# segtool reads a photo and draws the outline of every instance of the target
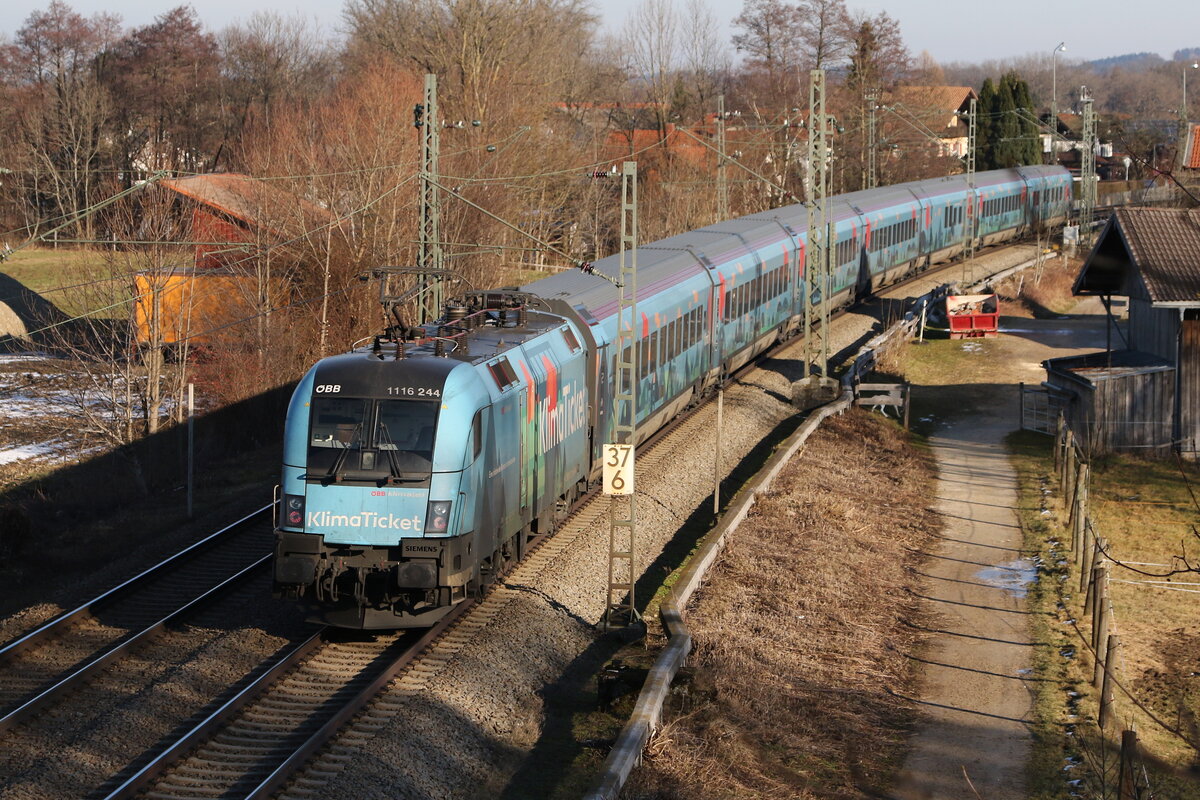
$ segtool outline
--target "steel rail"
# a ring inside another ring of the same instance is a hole
[[[245,800],[266,800],[285,785],[316,753],[338,734],[349,721],[378,697],[393,679],[476,607],[478,601],[473,599],[459,604],[457,608],[432,627],[404,653],[387,666],[368,684],[349,700],[315,732],[274,769],[259,785],[247,794]]]
[[[89,678],[135,646],[149,639],[186,615],[219,598],[220,594],[268,566],[273,556],[267,555],[246,567],[141,631],[124,639],[57,682],[27,700],[0,718],[0,735],[42,709],[68,691]]]
[[[263,800],[284,787],[326,744],[332,740],[399,675],[446,634],[465,621],[480,604],[479,598],[462,602],[383,669],[272,770],[270,774],[245,796],[247,800]],[[176,762],[198,745],[210,738],[239,711],[260,697],[277,681],[282,678],[316,650],[326,629],[322,630],[285,656],[275,665],[206,718],[106,796],[103,800],[119,800],[132,797],[172,769]],[[526,560],[600,495],[597,490],[579,497],[557,530],[531,538]],[[489,587],[489,591],[502,585],[502,578],[523,562],[515,562]]]
[[[87,616],[98,606],[129,592],[145,581],[155,578],[184,559],[205,549],[262,514],[270,512],[274,504],[270,504],[253,512],[200,540],[146,570],[99,595],[73,610],[57,616],[34,630],[0,647],[0,663],[6,661],[20,652],[54,633]]]
[[[138,792],[169,769],[176,760],[206,739],[224,723],[257,698],[273,684],[322,646],[326,628],[322,628],[283,656],[273,665],[182,736],[107,795],[103,800],[115,800],[132,797]]]

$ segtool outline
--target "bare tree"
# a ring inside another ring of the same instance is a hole
[[[438,74],[450,103],[444,106],[448,113],[460,113],[467,119],[496,119],[513,113],[534,114],[537,100],[557,94],[578,61],[586,56],[596,23],[583,0],[349,0],[344,13],[355,39],[388,53],[399,62],[415,66],[419,71]]]
[[[148,476],[136,450],[122,447],[159,431],[177,415],[190,367],[188,340],[191,322],[191,298],[179,280],[191,264],[191,251],[177,244],[186,234],[170,203],[151,190],[124,199],[109,214],[109,223],[122,239],[141,241],[141,245],[97,253],[95,258],[77,261],[73,270],[63,276],[63,294],[72,306],[90,309],[89,313],[54,327],[50,346],[63,357],[52,362],[62,375],[74,412],[68,433],[74,440],[82,433],[85,446],[119,450],[129,463],[134,482],[144,494]]]
[[[134,175],[161,169],[201,170],[210,160],[218,142],[219,131],[215,125],[219,68],[216,38],[204,30],[192,6],[180,6],[158,16],[153,23],[136,29],[116,44],[102,74],[115,99],[120,121],[119,131],[124,149],[121,165],[129,182]]]
[[[802,48],[804,69],[828,69],[840,66],[851,54],[853,47],[852,22],[844,0],[800,0],[797,7],[803,23],[800,29],[800,40]]]
[[[310,101],[329,88],[334,74],[335,55],[315,23],[299,15],[286,17],[270,10],[253,13],[245,23],[228,27],[219,35],[223,73],[222,101],[229,130],[227,137],[243,127],[253,114],[261,114],[269,124],[271,110],[281,103]]]
[[[731,61],[721,42],[719,26],[711,8],[705,0],[686,0],[681,21],[681,72],[686,92],[687,106],[685,110],[685,120],[703,120],[705,115],[715,111],[715,99],[724,89],[731,66]]]
[[[52,0],[46,11],[33,12],[18,31],[14,42],[4,47],[0,59],[11,105],[8,109],[17,141],[13,188],[22,195],[26,217],[31,229],[48,216],[76,217],[75,233],[82,238],[92,238],[93,221],[80,215],[101,193],[99,170],[108,146],[105,127],[111,108],[107,94],[96,78],[101,56],[119,32],[118,18],[104,14],[85,19],[60,0]]]
[[[633,80],[643,87],[643,95],[653,106],[653,110],[660,132],[665,133],[667,123],[672,120],[672,97],[679,82],[678,64],[682,37],[681,22],[672,0],[648,0],[638,4],[625,22],[621,39]]]

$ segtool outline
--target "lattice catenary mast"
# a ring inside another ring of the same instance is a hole
[[[637,162],[624,162],[622,166],[621,213],[618,295],[618,319],[615,364],[613,416],[613,443],[635,446],[638,352],[637,319]],[[607,603],[604,628],[630,625],[638,619],[635,601],[636,565],[636,494],[632,493],[610,495],[610,529]]]
[[[1085,248],[1090,247],[1092,239],[1092,226],[1096,204],[1097,182],[1095,157],[1097,133],[1092,96],[1085,85],[1080,89],[1080,97],[1083,113],[1083,123],[1081,171],[1079,233],[1081,243]]]
[[[417,296],[418,322],[423,323],[440,318],[442,311],[442,284],[440,273],[444,266],[440,229],[441,196],[438,184],[439,156],[439,121],[437,105],[437,75],[425,74],[423,103],[416,110],[416,126],[420,129],[422,163],[420,175],[418,267],[426,271],[419,275],[419,291]]]

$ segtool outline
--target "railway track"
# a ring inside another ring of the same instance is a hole
[[[402,708],[403,699],[421,695],[429,684],[458,654],[583,534],[607,514],[607,500],[596,491],[582,498],[555,532],[532,540],[527,558],[514,566],[480,600],[463,603],[431,630],[372,636],[325,629],[303,643],[263,675],[177,739],[149,763],[118,775],[101,795],[106,800],[141,797],[157,800],[235,797],[249,800],[276,796],[302,798],[341,771],[352,760],[354,751]],[[655,456],[654,444],[670,435],[685,416],[653,436],[642,463],[652,470],[667,456]]]
[[[220,530],[79,607],[0,647],[0,734],[54,705],[67,693],[87,681],[125,655],[237,585],[267,569],[272,538],[271,507],[267,506]]]

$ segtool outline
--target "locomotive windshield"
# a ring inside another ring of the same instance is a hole
[[[309,447],[306,479],[324,482],[426,483],[431,475],[434,436],[439,403],[419,400],[380,400],[323,397],[313,399],[311,406]]]

